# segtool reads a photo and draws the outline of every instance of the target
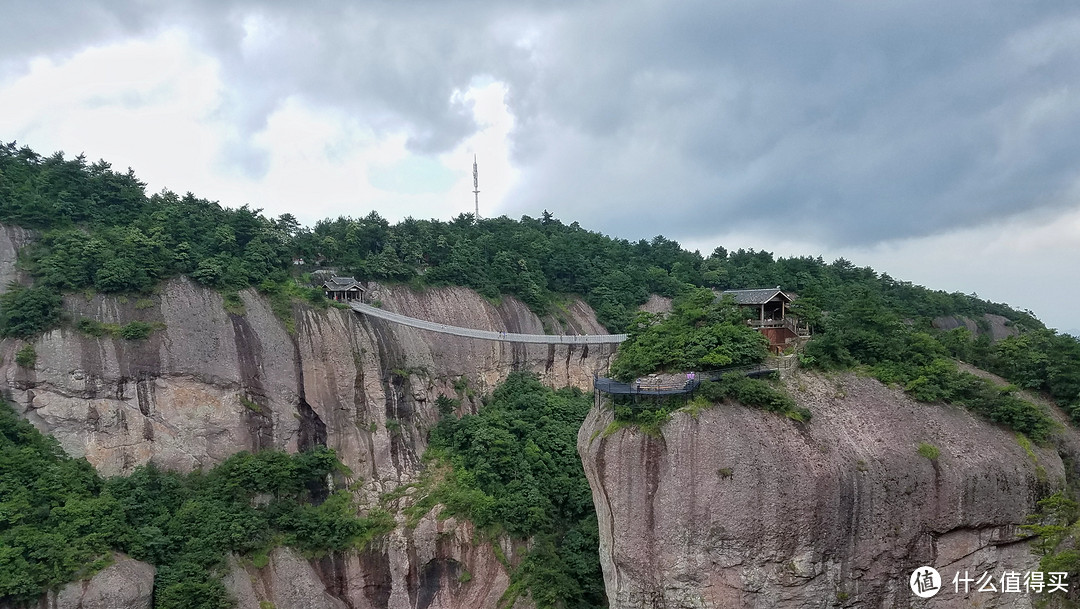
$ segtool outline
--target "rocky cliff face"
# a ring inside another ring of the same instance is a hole
[[[513,369],[530,369],[552,386],[590,386],[593,372],[605,370],[613,348],[506,344],[431,333],[360,316],[350,310],[293,306],[294,335],[271,310],[268,302],[252,290],[242,292],[243,314],[226,312],[221,295],[184,280],[174,280],[149,300],[73,295],[65,299],[65,314],[74,321],[82,317],[119,325],[135,319],[158,324],[162,328],[143,341],[88,337],[70,325],[45,334],[34,343],[38,361],[32,370],[15,365],[14,356],[22,341],[3,341],[0,384],[30,421],[58,438],[68,453],[85,457],[105,475],[124,473],[150,460],[165,468],[185,471],[213,464],[238,451],[270,447],[292,450],[322,441],[334,448],[372,494],[388,491],[415,475],[424,446],[424,432],[438,417],[433,401],[440,394],[481,394],[492,389]],[[398,287],[379,287],[376,292],[384,307],[411,316],[468,327],[543,334],[544,323],[519,302],[507,297],[498,307],[464,288],[440,288],[417,293]],[[588,307],[576,303],[565,315],[576,331],[603,333]]]
[[[991,314],[987,313],[976,319],[963,316],[947,316],[934,318],[931,325],[938,330],[951,330],[962,327],[967,329],[974,336],[989,335],[990,339],[995,342],[1019,334],[1019,330],[1006,318],[1000,315]]]
[[[722,404],[694,416],[677,412],[656,438],[627,427],[605,435],[613,416],[610,409],[593,409],[577,438],[599,517],[602,566],[612,608],[826,607],[1031,607],[1030,599],[1023,594],[953,593],[952,576],[966,570],[977,578],[985,572],[1036,570],[1037,561],[1019,529],[1043,492],[1064,485],[1065,466],[1054,448],[1027,447],[1012,433],[957,408],[917,403],[873,380],[849,375],[834,378],[805,374],[787,381],[799,404],[812,409],[814,419],[808,425],[736,404]],[[927,602],[914,598],[907,584],[910,572],[921,565],[936,565],[946,583],[944,591]],[[941,451],[935,460],[920,455],[917,447],[926,442]]]
[[[267,300],[251,289],[240,293],[244,311],[227,312],[221,295],[184,279],[168,282],[149,300],[70,294],[63,305],[69,323],[33,341],[38,361],[30,370],[14,364],[14,355],[25,341],[0,341],[0,389],[23,415],[43,431],[55,435],[69,454],[86,457],[104,476],[125,473],[149,461],[164,468],[185,471],[213,465],[236,452],[271,447],[294,451],[320,442],[332,447],[354,475],[346,481],[364,504],[373,504],[381,495],[417,478],[428,429],[438,418],[435,400],[440,394],[463,397],[462,410],[470,410],[513,369],[531,370],[552,386],[590,387],[593,373],[606,370],[613,348],[503,344],[429,333],[333,308],[320,310],[294,303],[291,314],[294,333],[274,314]],[[234,568],[235,592],[244,599],[273,602],[279,608],[340,605],[356,609],[492,607],[507,586],[509,576],[489,544],[473,544],[470,524],[424,520],[418,528],[398,528],[388,540],[358,556],[308,563],[282,550],[265,569],[250,572],[256,581],[247,586]],[[396,286],[376,286],[374,295],[388,310],[443,323],[499,331],[533,333],[605,333],[588,307],[576,301],[557,319],[541,320],[512,297],[494,305],[466,288],[439,288],[418,293]],[[72,323],[83,317],[106,323],[151,322],[159,328],[145,341],[86,336]],[[0,278],[15,279],[15,252],[31,235],[11,227],[0,230]],[[278,589],[291,579],[313,589],[321,587],[336,601],[320,604],[290,604]]]

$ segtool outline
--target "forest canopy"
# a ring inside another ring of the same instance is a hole
[[[233,604],[222,582],[228,552],[247,556],[258,564],[275,545],[288,545],[312,556],[359,547],[393,527],[391,515],[375,510],[361,519],[349,491],[329,492],[325,480],[343,469],[332,450],[322,447],[292,455],[273,450],[235,454],[208,471],[185,474],[160,471],[152,465],[138,467],[131,475],[102,479],[86,460],[68,457],[53,437],[44,435],[15,413],[7,403],[0,400],[0,603],[36,603],[45,590],[88,575],[105,565],[114,550],[158,567],[154,583],[155,609],[226,609]],[[266,501],[254,502],[256,494]]]
[[[802,296],[803,318],[814,323],[822,311],[834,309],[857,285],[876,291],[900,316],[923,319],[941,315],[997,314],[1029,327],[1043,327],[1030,314],[961,294],[933,291],[855,266],[843,259],[828,264],[819,257],[775,258],[766,251],[716,249],[707,256],[682,249],[678,243],[662,236],[634,242],[608,237],[559,220],[546,211],[539,217],[476,219],[466,213],[449,221],[406,219],[394,225],[373,212],[362,216],[321,220],[312,227],[302,227],[290,213],[272,219],[247,206],[228,208],[189,193],[181,195],[167,191],[150,195],[132,171],[117,172],[106,162],[89,163],[82,155],[69,160],[60,152],[46,157],[12,143],[0,145],[0,221],[40,231],[40,239],[24,254],[23,267],[35,277],[35,284],[54,291],[91,290],[107,293],[147,292],[163,279],[185,274],[205,286],[231,290],[286,280],[298,262],[332,268],[361,280],[409,282],[417,286],[463,285],[492,298],[505,294],[517,296],[538,313],[546,313],[569,294],[583,297],[610,331],[624,331],[638,308],[652,294],[673,297],[688,287],[727,289],[781,286]]]
[[[189,193],[182,196],[168,191],[150,195],[132,171],[116,172],[105,162],[88,163],[84,157],[44,156],[12,143],[0,146],[0,221],[38,230],[39,238],[21,253],[20,265],[35,278],[32,286],[12,290],[0,298],[0,336],[32,337],[60,323],[60,294],[84,289],[108,293],[146,293],[163,280],[183,274],[206,286],[230,292],[253,285],[286,301],[294,291],[284,289],[299,268],[327,267],[364,281],[406,282],[414,286],[462,285],[489,297],[515,295],[540,315],[554,312],[571,294],[584,298],[607,330],[634,333],[617,373],[625,377],[660,368],[718,366],[722,361],[752,360],[736,324],[717,324],[711,316],[731,316],[701,302],[693,306],[707,315],[693,322],[713,329],[705,332],[676,328],[676,321],[655,326],[636,312],[652,293],[689,302],[714,290],[779,286],[797,297],[789,309],[818,334],[807,355],[822,367],[891,366],[896,382],[919,383],[925,396],[950,393],[912,366],[952,357],[995,371],[1022,387],[1045,391],[1080,418],[1080,342],[1045,328],[1031,313],[963,294],[929,290],[841,259],[828,263],[820,257],[776,258],[767,251],[717,249],[704,256],[662,236],[634,242],[610,237],[559,220],[546,211],[539,217],[476,219],[466,213],[449,221],[406,219],[393,225],[375,213],[320,221],[304,228],[288,213],[272,219],[249,207],[227,208]],[[935,316],[963,316],[978,320],[985,314],[1001,315],[1020,334],[992,345],[985,334],[941,333],[931,327]],[[694,354],[673,353],[686,347]]]

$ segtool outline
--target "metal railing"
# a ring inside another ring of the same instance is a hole
[[[779,370],[779,365],[773,365],[766,363],[748,365],[734,366],[708,371],[694,373],[694,378],[679,382],[652,382],[648,379],[637,379],[632,382],[628,383],[602,377],[594,377],[594,389],[601,392],[618,395],[656,396],[688,394],[697,389],[703,380],[716,381],[726,374],[739,373],[749,376],[760,376],[774,373]]]
[[[516,343],[549,344],[617,344],[623,342],[629,337],[625,334],[565,335],[522,334],[459,327],[410,317],[351,300],[348,305],[356,312],[407,326],[430,331],[471,338]]]

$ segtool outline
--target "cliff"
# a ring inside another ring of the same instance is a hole
[[[210,466],[239,451],[272,447],[292,451],[321,442],[333,448],[353,474],[345,480],[362,505],[375,505],[383,494],[417,479],[428,428],[437,421],[436,397],[462,395],[462,411],[470,410],[512,370],[531,370],[552,386],[590,387],[593,373],[606,370],[613,347],[510,345],[428,333],[331,307],[324,311],[294,302],[291,312],[292,334],[265,298],[252,289],[240,293],[244,311],[227,312],[221,295],[184,279],[167,282],[149,299],[77,294],[65,296],[64,314],[69,323],[32,341],[38,358],[30,370],[16,365],[13,357],[26,341],[0,341],[0,388],[18,411],[40,429],[55,436],[69,454],[86,457],[103,475],[123,474],[146,462],[182,472]],[[246,607],[269,601],[279,607],[420,608],[493,607],[509,583],[508,573],[490,543],[474,543],[471,524],[428,517],[415,527],[402,526],[360,555],[305,561],[283,549],[261,570],[234,560],[232,590]],[[440,288],[417,292],[399,286],[375,286],[374,295],[385,308],[419,318],[494,331],[544,333],[545,324],[553,332],[605,333],[589,308],[573,301],[558,319],[541,320],[513,297],[494,304],[465,288]],[[143,341],[88,336],[73,327],[80,317],[117,325],[139,319],[159,328]],[[9,227],[0,230],[0,276],[16,280],[15,251],[31,238],[28,232]],[[328,603],[296,604],[282,590],[294,585],[326,592]],[[509,546],[502,551],[512,563],[517,558]]]
[[[579,433],[578,444],[599,517],[602,563],[608,597],[614,608],[787,607],[1031,607],[1030,598],[1023,594],[953,593],[952,578],[956,571],[974,573],[1036,570],[1037,561],[1019,528],[1044,492],[1064,485],[1065,466],[1055,449],[1028,445],[1010,432],[954,407],[916,403],[897,390],[852,374],[835,377],[802,373],[786,381],[798,403],[814,412],[808,424],[736,404],[720,404],[697,415],[678,411],[656,438],[629,427],[606,433],[614,417],[610,408],[594,408]],[[947,588],[930,601],[919,601],[908,589],[908,575],[921,565],[937,565]],[[939,448],[940,456],[931,460],[917,451],[921,443]],[[1075,444],[1077,434],[1070,427],[1061,445]]]

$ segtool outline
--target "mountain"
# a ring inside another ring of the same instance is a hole
[[[626,607],[959,606],[968,601],[946,589],[924,606],[909,593],[907,577],[916,566],[935,565],[943,575],[1041,569],[1038,551],[1072,574],[1070,535],[1020,528],[1033,521],[1075,523],[1069,502],[1080,464],[1080,442],[1073,421],[1080,408],[1080,342],[1048,330],[1030,314],[961,294],[930,291],[839,259],[775,258],[767,252],[717,250],[704,257],[662,237],[634,244],[551,218],[387,222],[375,215],[322,222],[311,228],[171,192],[148,197],[133,174],[6,145],[0,159],[0,389],[13,411],[94,469],[76,469],[91,500],[128,481],[193,472],[196,486],[244,454],[300,453],[328,446],[339,463],[297,496],[307,502],[290,525],[313,531],[341,495],[359,516],[391,520],[345,550],[281,538],[264,547],[216,548],[221,587],[241,607],[421,608],[599,606]],[[815,334],[782,361],[779,379],[707,388],[669,400],[623,401],[590,391],[617,359],[633,351],[635,374],[683,374],[672,366],[758,361],[766,352],[733,305],[711,291],[773,286],[795,295],[790,308]],[[137,557],[111,553],[112,565],[66,565],[75,583],[40,595],[47,607],[219,606],[164,594],[162,581],[183,584],[185,576],[149,543]],[[532,344],[480,340],[408,327],[329,303],[307,275],[316,264],[359,279],[372,305],[421,320],[500,333],[595,335],[627,330],[632,350],[594,344]],[[39,561],[34,538],[13,536],[0,556],[0,597],[15,589],[25,599],[38,592],[11,565]],[[16,483],[0,486],[0,506],[16,521],[39,517],[12,488],[55,488],[46,472]],[[238,495],[247,508],[278,506],[259,481]],[[978,598],[988,606],[1030,607],[1027,594]],[[9,458],[30,435],[24,430],[2,437]],[[135,533],[155,540],[155,524]]]

